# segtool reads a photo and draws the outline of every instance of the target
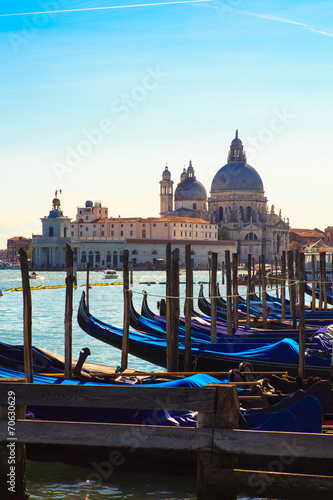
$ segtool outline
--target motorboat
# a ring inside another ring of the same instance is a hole
[[[116,271],[112,269],[107,269],[103,271],[103,277],[107,279],[117,279],[118,277],[118,275]]]
[[[37,273],[38,272],[32,271],[29,276],[30,279],[42,279],[42,276]]]

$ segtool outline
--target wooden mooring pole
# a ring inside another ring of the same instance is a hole
[[[311,275],[312,283],[312,298],[311,307],[312,311],[315,311],[316,305],[316,264],[315,257],[314,253],[311,257],[312,277]]]
[[[123,330],[122,345],[121,370],[127,369],[128,362],[129,340],[130,311],[130,301],[129,278],[129,252],[127,249],[123,251],[123,283],[124,305]]]
[[[171,266],[172,268],[171,261],[171,243],[167,243],[166,248],[166,337],[167,341],[166,350],[166,357],[167,371],[171,371]]]
[[[262,254],[261,259],[261,266],[262,286],[262,316],[263,328],[266,329],[268,328],[267,313],[268,313],[267,309],[266,292],[266,273],[265,260],[265,256],[266,255]]]
[[[233,293],[233,326],[236,330],[238,327],[238,257],[237,253],[233,253],[232,256],[233,281],[233,287],[232,285]]]
[[[193,371],[193,365],[191,351],[191,324],[193,305],[193,269],[191,255],[191,245],[187,244],[185,247],[186,275],[186,288],[185,311],[185,347],[184,370],[187,371]]]
[[[73,304],[73,287],[75,279],[74,272],[74,253],[70,245],[66,241],[66,266],[67,270],[66,281],[66,290],[65,313],[65,368],[64,366],[65,378],[72,379],[72,326]]]
[[[227,306],[227,332],[228,336],[233,334],[232,329],[232,297],[231,276],[230,254],[230,250],[226,250],[225,252],[226,274],[226,284]]]
[[[248,253],[247,268],[247,273],[248,271],[247,278],[247,287],[246,306],[247,306],[246,313],[246,321],[247,327],[250,327],[250,305],[252,289],[251,282],[251,267],[252,255]]]
[[[299,286],[298,284],[299,296],[299,310],[298,314],[299,320],[299,359],[298,374],[303,380],[305,377],[305,299],[304,295],[305,293],[305,257],[304,253],[299,253],[298,260],[298,278]]]
[[[289,249],[288,254],[288,273],[289,289],[290,305],[292,320],[292,325],[293,329],[297,329],[297,325],[296,302],[296,293],[295,289],[294,270],[294,258],[293,251]]]
[[[90,287],[89,278],[90,265],[88,261],[87,263],[86,280],[86,302],[88,310],[89,310],[89,291]]]
[[[24,348],[24,366],[25,376],[29,384],[33,382],[33,371],[32,348],[32,308],[31,291],[29,277],[29,265],[26,251],[21,247],[19,251],[20,256],[23,296],[23,326]]]
[[[210,286],[211,294],[211,342],[216,344],[217,338],[216,326],[217,320],[217,255],[216,251],[212,253],[211,268],[211,288]]]
[[[172,252],[171,257],[171,281],[170,285],[171,301],[171,308],[170,315],[171,327],[170,350],[170,371],[178,371],[179,367],[179,320],[180,310],[179,287],[179,248],[175,248]]]
[[[285,320],[286,306],[286,251],[282,251],[281,260],[281,318],[283,322]]]

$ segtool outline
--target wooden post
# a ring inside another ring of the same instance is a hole
[[[286,302],[285,303],[286,297],[286,251],[282,251],[281,260],[281,318],[283,322],[285,320]]]
[[[167,243],[166,248],[166,336],[167,342],[166,351],[167,371],[171,371],[171,330],[172,326],[171,315],[171,259],[171,243]]]
[[[73,304],[73,286],[75,278],[73,273],[74,263],[74,253],[70,245],[66,241],[66,267],[67,271],[66,280],[66,291],[65,314],[65,365],[64,369],[65,373],[65,378],[72,379],[72,326]]]
[[[250,310],[251,290],[251,267],[252,255],[248,253],[247,268],[248,273],[247,278],[247,290],[246,303],[247,307],[246,312],[246,321],[247,327],[250,327]]]
[[[278,258],[279,257],[275,256],[275,276],[276,278],[275,283],[276,293],[276,297],[279,298],[278,281]]]
[[[299,293],[299,359],[298,374],[303,380],[305,377],[305,300],[304,296],[305,290],[305,258],[304,253],[299,253],[298,260],[298,275],[299,287],[298,285]]]
[[[133,285],[133,260],[131,260],[130,263],[130,285]]]
[[[86,302],[88,310],[89,310],[89,291],[90,287],[89,278],[90,264],[91,263],[87,262],[86,280]]]
[[[170,371],[178,371],[179,361],[179,318],[180,308],[179,301],[180,303],[179,294],[179,248],[175,248],[172,252],[171,261],[171,303],[171,342],[170,351],[171,356],[170,363]]]
[[[18,443],[15,431],[15,420],[25,418],[26,406],[15,404],[15,391],[6,391],[6,383],[14,384],[13,383],[21,384],[26,383],[26,379],[6,378],[0,380],[0,388],[1,392],[5,391],[8,398],[8,405],[0,405],[0,419],[5,421],[8,432],[7,441],[0,443],[0,496],[1,500],[28,500],[29,495],[26,491],[26,448],[24,443]],[[9,423],[14,421],[14,425]],[[12,418],[13,412],[15,416]]]
[[[319,268],[319,309],[321,312],[323,305],[323,264],[322,253],[320,253]]]
[[[324,310],[327,310],[327,291],[326,280],[327,282],[326,275],[326,252],[322,252],[320,255],[320,256],[322,260],[322,275],[323,279],[322,283],[323,297]]]
[[[261,269],[262,269],[261,257],[259,254],[258,261],[259,266],[258,269],[258,294],[261,301],[262,298],[261,290],[262,282],[262,273]]]
[[[226,262],[222,261],[222,285],[226,284],[225,283],[225,263]],[[333,272],[332,275],[333,277]]]
[[[197,490],[197,500],[236,500],[236,495],[224,495],[219,486],[217,487],[213,482],[209,481],[209,472],[213,470],[230,469],[236,468],[238,459],[237,455],[233,454],[226,454],[215,452],[214,447],[212,443],[212,450],[205,452],[198,452]],[[214,412],[199,412],[197,420],[197,428],[207,428],[212,429],[212,434],[215,428],[234,429],[238,429],[239,411],[239,404],[236,387],[229,387],[225,385],[216,385],[216,404]],[[213,385],[208,385],[207,389]]]
[[[294,274],[293,251],[289,249],[288,254],[288,270],[289,290],[290,304],[292,319],[293,328],[296,329],[297,327],[296,303],[296,296],[295,289]]]
[[[315,257],[314,253],[311,257],[312,271],[312,301],[311,305],[312,311],[314,311],[316,307],[316,266]]]
[[[24,364],[25,376],[28,382],[29,383],[33,383],[33,371],[32,348],[32,308],[31,291],[29,277],[29,266],[26,251],[21,247],[19,251],[20,256],[23,296],[23,326],[24,348]]]
[[[230,253],[230,251],[226,250],[225,252],[226,272],[226,284],[227,306],[227,333],[228,335],[232,335],[232,299],[231,278]]]
[[[267,313],[266,289],[266,274],[265,261],[265,257],[264,253],[261,257],[262,271],[262,312],[263,328],[266,329],[268,328]]]
[[[191,351],[191,324],[193,305],[193,272],[191,254],[191,245],[187,244],[185,247],[186,275],[186,288],[185,311],[185,346],[184,369],[186,371],[193,371],[193,365]]]
[[[217,253],[213,251],[212,255],[211,276],[211,342],[216,344],[217,338],[216,326],[217,318]]]
[[[233,253],[232,256],[233,278],[233,293],[232,291],[233,297],[233,325],[236,330],[238,327],[238,258],[237,253]]]
[[[129,252],[127,249],[123,251],[123,283],[124,305],[123,333],[122,342],[122,347],[121,370],[127,369],[128,362],[129,340],[130,309],[130,301],[129,278]]]

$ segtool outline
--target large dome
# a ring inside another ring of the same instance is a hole
[[[207,197],[206,190],[202,184],[196,180],[192,178],[188,178],[179,183],[175,191],[175,201],[206,201]]]
[[[211,192],[231,190],[234,191],[240,190],[263,191],[264,189],[261,177],[255,169],[246,163],[242,162],[233,162],[225,165],[217,172],[212,182],[211,188]]]

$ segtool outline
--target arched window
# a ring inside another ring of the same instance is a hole
[[[86,263],[87,259],[86,253],[84,250],[81,255],[81,261],[82,263]]]
[[[240,216],[240,220],[243,221],[244,221],[244,209],[242,205],[240,208],[239,206]]]
[[[107,263],[111,263],[111,252],[109,251],[107,251],[106,258]]]
[[[157,251],[155,250],[153,250],[152,253],[152,255],[157,255]]]
[[[219,208],[219,216],[218,214],[219,221],[223,221],[223,208],[221,205]]]
[[[250,206],[247,206],[246,211],[246,220],[249,221],[251,216],[252,216],[252,210]]]
[[[247,234],[246,233],[245,240],[257,240],[257,235],[251,232]]]
[[[146,231],[144,228],[142,231],[142,239],[145,239],[146,237]]]
[[[132,255],[137,255],[137,251],[135,250],[133,250],[132,253]]]
[[[96,263],[100,263],[100,252],[98,251],[96,251],[95,256],[95,261]]]

